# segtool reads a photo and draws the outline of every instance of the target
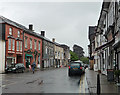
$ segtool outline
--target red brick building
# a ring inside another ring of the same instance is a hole
[[[40,65],[42,62],[42,36],[41,35],[34,32],[33,31],[33,26],[31,25],[29,25],[29,30],[25,30],[24,33],[24,64],[28,69],[29,66],[28,65],[33,63],[34,62],[35,62],[37,66],[41,66]]]
[[[5,53],[6,51],[5,56],[6,54],[5,59],[5,68],[7,64],[8,65],[19,63],[23,63],[23,30],[21,25],[19,25],[16,23],[12,21],[1,16],[0,18],[2,22],[1,22],[3,26],[2,29],[3,32],[5,37],[5,50],[6,48]]]
[[[23,63],[25,67],[29,67],[28,65],[33,63],[34,61],[38,67],[39,66],[42,62],[42,39],[43,39],[41,35],[37,33],[34,32],[32,28],[34,26],[30,25],[29,24],[29,29],[28,29],[22,25],[19,24],[6,18],[2,16],[0,16],[0,24],[2,24],[2,29],[5,41],[5,67],[9,65],[10,66],[12,64]],[[30,64],[25,64],[28,63]]]

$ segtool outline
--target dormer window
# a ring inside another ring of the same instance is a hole
[[[9,35],[12,35],[12,28],[9,28]]]
[[[20,31],[18,31],[18,37],[20,37]]]

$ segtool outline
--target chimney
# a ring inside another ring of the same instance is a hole
[[[45,37],[43,36],[45,36],[45,31],[41,31],[41,36]]]
[[[32,30],[33,32],[33,25],[31,24],[29,24],[29,30]]]
[[[53,37],[52,42],[55,42],[55,38],[54,39]]]

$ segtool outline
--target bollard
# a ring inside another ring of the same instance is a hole
[[[97,95],[100,95],[101,91],[100,86],[100,76],[101,75],[97,74]]]

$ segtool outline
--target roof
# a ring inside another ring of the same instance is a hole
[[[0,16],[0,23],[6,23],[12,25],[16,27],[24,30],[24,32],[26,32],[27,33],[35,36],[47,41],[52,43],[54,43],[47,38],[40,35],[42,34],[40,34],[35,32],[29,29],[24,26],[13,21],[2,16]]]
[[[0,23],[7,23],[16,27],[22,29],[26,30],[27,28],[24,26],[13,21],[2,16],[0,16]]]

